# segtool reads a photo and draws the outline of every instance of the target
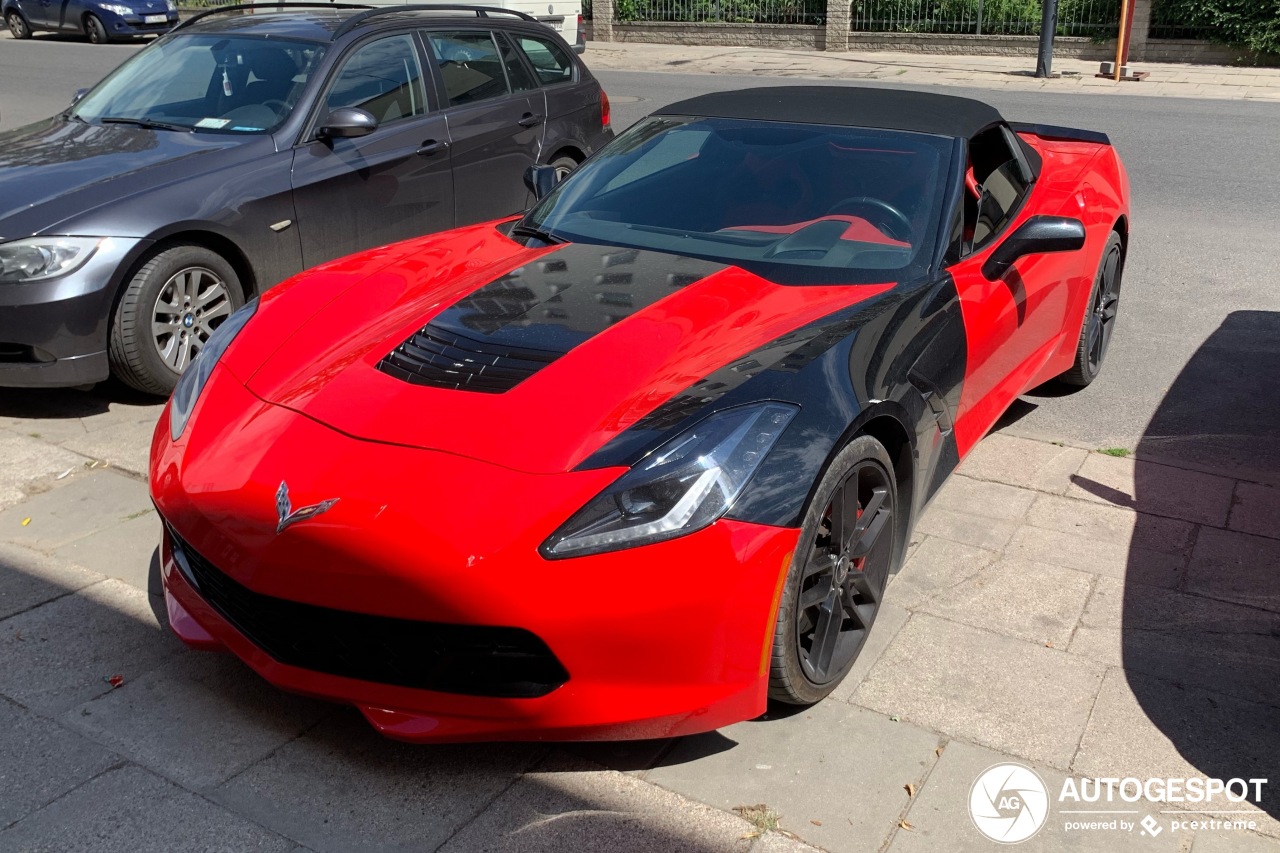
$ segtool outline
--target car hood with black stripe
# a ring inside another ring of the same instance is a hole
[[[380,268],[358,256],[340,263],[363,274],[348,287],[332,266],[296,278],[276,307],[269,292],[259,319],[246,328],[246,336],[288,330],[281,343],[251,345],[247,351],[261,352],[261,365],[242,377],[255,394],[356,438],[450,452],[534,474],[568,471],[663,404],[722,368],[814,321],[889,289],[891,285],[782,286],[739,268],[663,252],[589,244],[525,247],[489,223],[414,242],[412,251],[382,251]],[[281,314],[300,305],[300,284],[309,302],[324,304],[304,322],[285,325]]]

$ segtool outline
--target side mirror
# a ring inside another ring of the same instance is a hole
[[[378,121],[373,115],[361,109],[352,107],[345,107],[331,111],[324,120],[319,130],[319,136],[326,139],[347,138],[354,138],[366,136],[378,128]]]
[[[88,93],[89,89],[87,88],[80,88],[74,91],[71,101],[72,106],[77,103]]]
[[[1039,215],[1031,217],[997,246],[983,265],[982,274],[989,280],[996,280],[1002,277],[1016,260],[1026,255],[1080,250],[1085,244],[1085,228],[1079,220],[1063,217]]]
[[[524,174],[524,182],[529,191],[539,200],[545,197],[557,185],[556,168],[549,165],[532,165],[527,168]]]

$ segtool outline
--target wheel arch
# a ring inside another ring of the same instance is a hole
[[[1127,257],[1127,252],[1129,240],[1129,224],[1127,214],[1122,213],[1118,217],[1112,227],[1112,231],[1116,232],[1120,236],[1121,244],[1122,259]]]
[[[910,417],[904,408],[895,404],[880,403],[869,410],[838,444],[833,453],[837,453],[852,440],[864,435],[874,438],[885,448],[894,466],[893,475],[897,484],[899,510],[895,521],[896,551],[898,557],[892,569],[895,573],[900,568],[914,523],[915,498],[917,493],[915,435],[906,425]]]
[[[258,276],[247,255],[235,241],[226,235],[205,227],[193,227],[180,225],[150,236],[153,244],[133,265],[121,284],[121,292],[140,267],[158,254],[177,245],[188,244],[200,246],[221,256],[230,264],[240,280],[243,296],[246,301],[259,294]]]
[[[547,163],[552,162],[562,156],[567,156],[573,159],[580,165],[585,160],[587,155],[576,145],[564,143],[559,146],[547,159]]]
[[[175,246],[184,244],[197,245],[214,252],[226,259],[240,279],[243,298],[246,302],[258,294],[257,278],[247,257],[236,243],[224,235],[202,228],[177,228],[153,234],[142,241],[129,258],[117,269],[116,278],[111,288],[109,308],[102,329],[104,346],[110,337],[112,324],[120,303],[130,283],[142,267],[159,254]]]

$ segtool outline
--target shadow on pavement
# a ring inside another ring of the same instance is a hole
[[[693,803],[625,773],[651,766],[669,741],[556,745],[529,743],[410,745],[382,738],[353,709],[286,693],[267,683],[231,655],[188,651],[169,634],[154,554],[145,596],[138,588],[11,546],[0,546],[0,730],[5,772],[0,774],[0,849],[287,849],[297,841],[316,851],[362,849],[545,851],[616,849],[716,853],[747,850],[746,823],[730,814]],[[734,746],[722,736],[710,752]],[[124,682],[114,690],[106,678],[117,674]]]
[[[72,419],[89,417],[107,412],[112,404],[121,404],[131,406],[152,406],[162,403],[163,399],[131,389],[111,379],[87,390],[56,388],[46,389],[6,388],[0,396],[0,416],[25,419]]]
[[[1077,477],[1077,484],[1113,503],[1132,506],[1139,513],[1126,568],[1121,619],[1123,665],[1128,687],[1141,710],[1195,772],[1209,778],[1269,778],[1259,806],[1274,818],[1280,818],[1280,624],[1280,510],[1273,491],[1246,481],[1274,482],[1280,475],[1280,312],[1242,311],[1232,313],[1198,350],[1169,389],[1135,450],[1133,497]],[[1201,468],[1244,480],[1232,493],[1230,480],[1152,462],[1162,457],[1196,461]],[[1169,578],[1167,556],[1180,536],[1179,527],[1190,534],[1182,549],[1187,567]],[[1124,717],[1105,687],[1095,712]]]

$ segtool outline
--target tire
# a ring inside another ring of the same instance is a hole
[[[1101,370],[1117,318],[1124,261],[1124,255],[1120,235],[1112,231],[1105,246],[1090,295],[1078,341],[1075,362],[1071,368],[1058,377],[1059,381],[1069,386],[1086,387],[1096,379]]]
[[[221,255],[198,245],[181,244],[165,248],[141,266],[127,284],[113,315],[109,343],[109,357],[112,374],[126,384],[145,393],[168,396],[181,374],[217,327],[244,302],[243,287],[234,269]]]
[[[85,32],[89,42],[96,45],[107,44],[110,40],[109,36],[104,24],[98,16],[91,13],[85,15],[84,24]]]
[[[32,30],[21,13],[16,10],[11,10],[6,16],[6,23],[14,39],[30,39],[32,36]]]
[[[820,701],[835,689],[853,666],[871,629],[890,574],[895,570],[899,547],[897,491],[893,465],[884,446],[871,436],[858,436],[845,446],[827,468],[806,510],[798,544],[784,585],[777,615],[771,657],[769,697],[788,704],[807,705]],[[825,624],[836,632],[824,660],[823,645],[819,638]]]
[[[578,160],[568,155],[562,155],[552,160],[548,164],[556,169],[557,183],[563,179],[580,165]]]

